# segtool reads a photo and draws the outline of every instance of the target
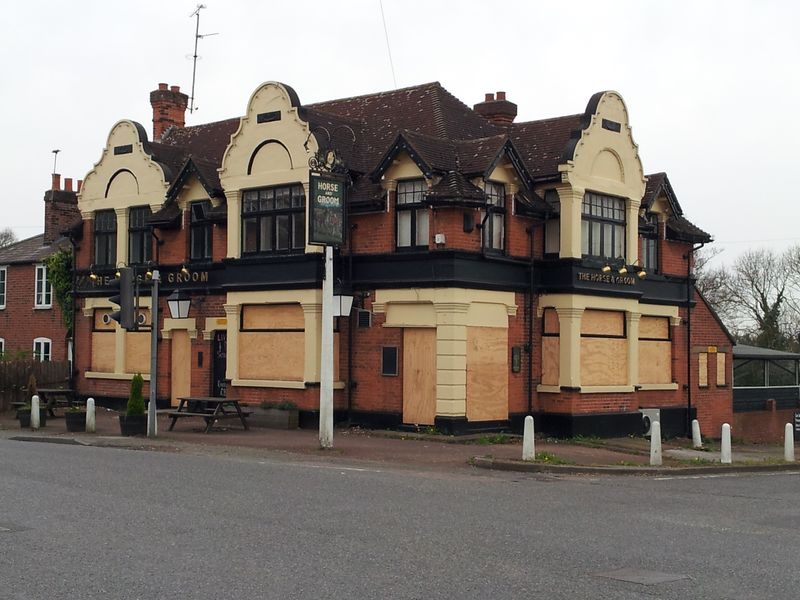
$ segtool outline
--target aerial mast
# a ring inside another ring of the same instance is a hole
[[[199,57],[197,52],[199,39],[207,36],[216,35],[218,33],[199,34],[199,27],[200,11],[208,7],[203,4],[198,4],[195,10],[188,16],[191,18],[196,16],[196,28],[194,46],[194,52],[192,56],[193,60],[193,64],[192,81],[190,99],[190,103],[189,110],[191,115],[195,109],[194,100],[196,77],[196,69],[197,61]]]

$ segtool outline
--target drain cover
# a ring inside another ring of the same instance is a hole
[[[653,585],[681,580],[690,578],[684,575],[664,573],[660,572],[641,569],[629,568],[624,568],[613,571],[601,573],[595,573],[594,576],[646,585]]]

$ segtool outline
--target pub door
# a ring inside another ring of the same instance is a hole
[[[418,425],[433,425],[436,414],[436,328],[403,328],[403,423]]]
[[[226,397],[227,388],[226,373],[227,331],[222,330],[214,331],[212,349],[211,397]]]

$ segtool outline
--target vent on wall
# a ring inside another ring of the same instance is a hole
[[[367,328],[371,327],[372,321],[372,314],[369,310],[361,309],[357,309],[357,326],[360,328]]]

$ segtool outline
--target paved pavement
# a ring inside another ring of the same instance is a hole
[[[21,429],[11,412],[0,415],[0,438],[33,438],[47,441],[201,454],[252,455],[278,454],[298,460],[342,461],[392,465],[403,468],[442,470],[470,469],[475,466],[507,470],[586,472],[597,470],[608,473],[689,472],[694,470],[769,469],[796,468],[783,461],[783,447],[772,445],[733,445],[733,466],[719,466],[719,446],[714,444],[705,451],[692,451],[690,440],[680,439],[663,442],[664,465],[660,468],[649,468],[649,440],[642,438],[554,440],[542,439],[536,441],[537,461],[528,464],[521,461],[521,438],[514,436],[479,435],[457,438],[445,436],[344,428],[335,430],[333,450],[320,450],[316,430],[280,430],[255,428],[245,431],[227,421],[207,434],[202,431],[203,420],[182,420],[173,431],[167,431],[168,422],[165,416],[159,416],[159,435],[156,439],[120,437],[117,412],[98,407],[96,434],[79,434],[67,433],[63,418],[48,419],[46,426],[35,432]]]

